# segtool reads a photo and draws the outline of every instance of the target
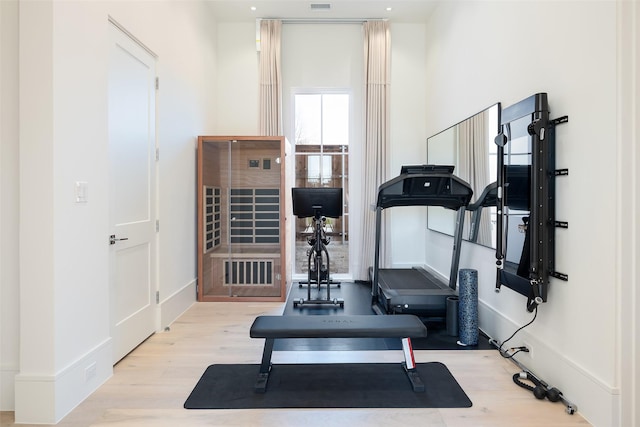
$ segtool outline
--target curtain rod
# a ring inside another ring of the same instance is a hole
[[[356,18],[259,18],[258,21],[263,20],[269,20],[271,19],[276,20],[280,20],[284,24],[361,24],[368,21],[385,21],[388,19],[375,18],[371,19],[363,18],[354,19]]]

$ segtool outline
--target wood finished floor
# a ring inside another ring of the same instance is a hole
[[[495,350],[464,351],[416,351],[416,362],[440,361],[446,365],[473,402],[472,408],[454,409],[350,409],[328,410],[307,409],[257,410],[184,410],[183,403],[208,365],[216,363],[260,363],[263,341],[249,338],[249,328],[256,315],[283,313],[283,303],[232,303],[196,303],[172,325],[170,331],[155,334],[114,367],[114,375],[56,426],[63,427],[112,426],[280,426],[330,427],[339,426],[383,426],[486,427],[590,426],[579,414],[567,415],[562,404],[535,400],[531,393],[515,386],[510,377],[519,370],[510,361],[501,358]],[[376,351],[324,352],[274,351],[273,363],[336,362],[396,362],[403,359],[400,351]],[[0,421],[3,427],[15,426],[12,412],[2,412]]]

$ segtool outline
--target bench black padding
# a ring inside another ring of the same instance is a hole
[[[266,392],[266,387],[271,366],[271,357],[275,339],[282,338],[402,338],[405,357],[403,364],[414,390],[420,392],[425,390],[424,385],[417,373],[413,359],[413,355],[409,338],[427,337],[427,328],[417,316],[406,314],[398,315],[342,315],[338,316],[320,315],[298,316],[260,316],[255,319],[250,329],[250,338],[266,338],[260,370],[255,388],[256,392],[262,393]]]
[[[395,338],[410,337],[414,338],[427,336],[427,328],[418,317],[411,315],[392,315],[388,316],[372,315],[342,315],[338,316],[310,315],[308,316],[260,316],[256,318],[250,330],[250,338]]]

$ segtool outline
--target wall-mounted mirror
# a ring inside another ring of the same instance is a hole
[[[427,139],[427,160],[429,164],[454,165],[456,175],[470,184],[474,193],[465,220],[463,239],[485,246],[496,248],[496,206],[495,202],[496,190],[495,184],[496,180],[497,149],[494,140],[499,128],[499,104],[495,104],[476,114]],[[453,236],[455,224],[455,212],[439,207],[428,207],[428,229]]]

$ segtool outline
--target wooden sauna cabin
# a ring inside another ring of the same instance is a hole
[[[286,184],[285,161],[287,142],[285,137],[199,136],[198,141],[197,163],[198,219],[198,301],[285,301],[286,295],[288,257],[286,221],[291,191]]]

